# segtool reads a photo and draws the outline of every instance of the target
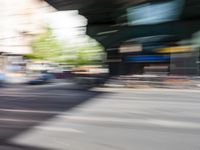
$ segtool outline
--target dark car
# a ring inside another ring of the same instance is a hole
[[[53,75],[49,73],[45,72],[44,72],[36,78],[29,81],[28,84],[35,85],[42,84],[46,84],[51,82],[53,78]]]

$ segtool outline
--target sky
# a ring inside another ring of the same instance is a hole
[[[47,24],[53,29],[54,33],[59,39],[63,40],[67,40],[73,43],[79,42],[84,39],[86,29],[87,21],[88,20],[84,17],[80,15],[79,15],[77,10],[73,10],[75,11],[65,11],[53,12],[47,15]]]
[[[87,19],[79,15],[77,10],[71,11],[57,11],[46,3],[41,3],[34,0],[10,0],[6,1],[4,0],[0,0],[3,7],[0,8],[0,20],[1,18],[0,27],[0,51],[19,53],[27,53],[31,52],[29,45],[30,41],[28,37],[24,37],[20,34],[24,31],[28,31],[26,32],[33,34],[37,34],[42,32],[42,26],[48,25],[52,28],[54,33],[56,37],[62,40],[66,40],[72,42],[72,43],[84,41],[84,38],[86,29]],[[81,34],[83,36],[78,36]]]

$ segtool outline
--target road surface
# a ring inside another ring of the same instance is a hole
[[[195,90],[156,89],[118,89],[106,88],[87,90],[74,90],[44,87],[28,87],[2,88],[0,91],[0,150],[91,150],[180,150],[200,150],[200,93]]]

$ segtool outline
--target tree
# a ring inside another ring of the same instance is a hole
[[[33,41],[31,45],[33,53],[25,56],[31,59],[46,60],[73,65],[77,66],[84,65],[92,65],[101,64],[104,54],[103,48],[94,40],[86,36],[80,38],[83,38],[85,42],[81,43],[71,43],[67,41],[63,42],[57,40],[55,36],[53,34],[52,29],[48,28],[46,28],[45,32],[41,34]]]
[[[90,38],[87,37],[85,42],[79,45],[71,46],[69,49],[69,46],[65,54],[66,55],[73,55],[75,56],[71,58],[73,59],[68,59],[64,60],[66,63],[71,64],[76,66],[87,65],[98,65],[102,64],[105,54],[105,52],[101,46],[94,40]]]
[[[63,47],[59,41],[57,40],[53,34],[52,30],[50,28],[46,28],[45,32],[41,34],[33,41],[31,45],[33,53],[26,55],[27,59],[28,58],[43,60],[50,60],[55,58],[61,55],[63,48]]]

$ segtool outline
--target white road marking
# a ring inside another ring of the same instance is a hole
[[[34,129],[38,130],[37,129],[42,130],[53,131],[66,132],[81,133],[85,133],[82,131],[77,129],[65,127],[66,128],[61,127],[57,127],[43,126],[38,126],[34,128]]]
[[[12,92],[8,92],[10,93],[0,93],[0,96],[4,96],[17,97],[52,97],[53,95],[53,97],[57,96],[55,97],[60,96],[80,96],[80,94],[72,93],[68,93],[62,94],[64,93],[60,94],[62,93],[58,94],[54,93],[21,93],[19,94],[18,92],[14,93]]]
[[[165,127],[174,128],[185,128],[200,129],[200,126],[198,122],[189,122],[179,121],[171,120],[153,119],[138,119],[122,118],[104,117],[98,117],[76,116],[59,116],[62,118],[68,119],[73,121],[84,121],[102,123],[106,122],[109,123],[109,122],[114,123],[133,124],[131,125],[153,125]]]
[[[199,93],[199,89],[175,89],[159,88],[137,88],[139,89],[135,88],[101,88],[97,87],[99,88],[92,88],[91,91],[107,92],[118,92],[122,93],[127,92],[136,92],[141,93],[146,92],[144,93],[149,92],[175,92],[186,93],[184,92],[193,93],[191,92],[195,93]]]
[[[26,119],[28,120],[23,119],[19,119],[9,118],[0,118],[0,121],[13,122],[24,122],[28,123],[26,122],[33,123],[39,123],[42,121],[36,120],[32,120]]]
[[[36,110],[32,110],[18,109],[0,109],[0,111],[7,112],[13,112],[28,113],[32,113],[47,114],[58,114],[62,112],[58,111],[48,111]]]

